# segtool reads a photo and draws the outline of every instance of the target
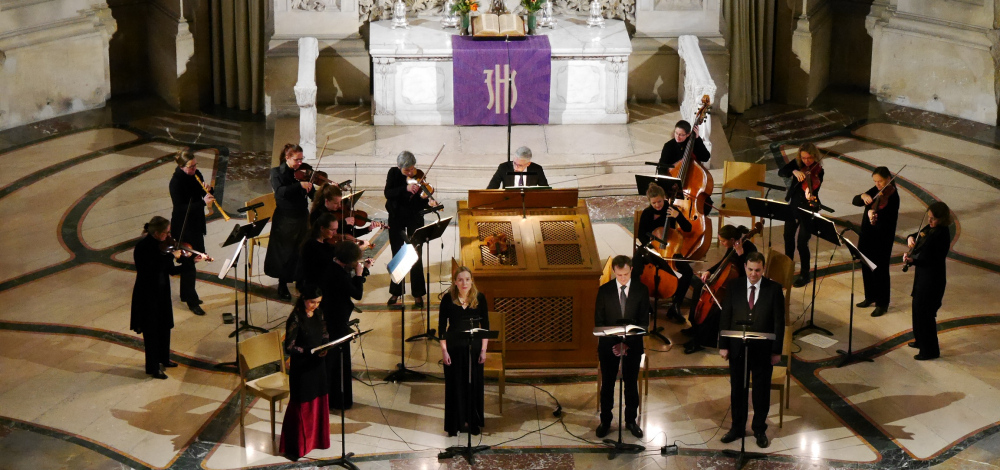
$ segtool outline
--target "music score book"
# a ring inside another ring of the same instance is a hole
[[[473,18],[471,22],[473,37],[516,36],[522,37],[526,35],[523,20],[518,16],[512,13],[507,13],[498,15],[493,13],[484,13]]]

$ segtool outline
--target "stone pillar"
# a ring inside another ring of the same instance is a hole
[[[297,103],[299,107],[300,133],[299,144],[303,150],[304,160],[314,161],[323,156],[317,156],[317,118],[316,99],[315,62],[318,56],[318,41],[314,38],[308,37],[299,39],[299,57],[298,80],[294,88]]]
[[[150,0],[148,12],[148,52],[152,89],[172,107],[184,111],[198,111],[200,102],[198,76],[194,59],[195,47],[195,38],[184,15],[181,0]]]
[[[829,83],[829,73],[831,38],[833,18],[829,0],[776,1],[777,15],[777,25],[775,39],[774,77],[772,99],[776,101],[808,107]],[[794,28],[790,31],[784,26],[790,23],[794,24]]]

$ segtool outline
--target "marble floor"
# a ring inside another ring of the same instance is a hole
[[[264,123],[236,116],[186,115],[127,103],[0,133],[0,206],[8,216],[0,231],[0,432],[0,469],[149,469],[326,468],[340,453],[340,418],[331,415],[332,449],[314,451],[294,464],[272,452],[267,402],[239,403],[234,344],[220,314],[233,311],[234,279],[216,277],[227,254],[219,246],[234,224],[212,215],[206,244],[219,261],[201,265],[198,288],[209,315],[195,317],[178,299],[175,281],[172,358],[181,364],[166,381],[149,380],[142,370],[142,339],[127,329],[134,270],[131,253],[144,221],[170,212],[167,184],[172,171],[171,154],[186,145],[196,150],[200,166],[228,212],[265,190],[272,146],[289,139],[287,126],[279,127],[273,140],[259,137]],[[927,203],[942,199],[956,211],[958,230],[948,264],[949,284],[938,320],[943,358],[923,363],[912,360],[909,289],[913,275],[900,272],[902,243],[893,250],[892,302],[888,315],[872,319],[867,309],[855,311],[852,347],[858,356],[875,360],[838,368],[838,350],[847,346],[852,274],[847,252],[824,242],[819,245],[819,278],[813,312],[810,288],[792,290],[791,317],[796,328],[809,320],[831,331],[836,344],[821,349],[797,337],[792,354],[790,405],[780,419],[777,392],[768,415],[770,447],[760,450],[749,440],[746,450],[761,454],[751,468],[1000,468],[1000,296],[993,291],[1000,268],[995,231],[1000,190],[1000,139],[993,127],[877,103],[862,95],[831,91],[809,109],[765,104],[715,130],[716,168],[726,159],[766,163],[770,182],[781,183],[774,170],[807,138],[828,152],[823,197],[839,224],[857,221],[861,213],[848,202],[867,187],[872,166],[908,167],[900,177],[902,201],[898,235],[915,231]],[[646,451],[610,460],[597,442],[596,370],[511,370],[502,399],[495,383],[487,383],[486,428],[473,442],[492,446],[474,468],[535,469],[731,468],[740,443],[722,444],[718,439],[730,428],[727,366],[714,350],[690,355],[657,340],[647,340],[651,379],[640,417],[646,438],[624,440],[645,445]],[[471,468],[461,459],[437,460],[439,450],[465,441],[443,433],[443,387],[439,345],[430,341],[407,343],[401,354],[398,337],[426,330],[425,314],[408,309],[402,325],[399,311],[388,309],[387,240],[377,238],[376,260],[357,319],[375,331],[353,346],[355,407],[346,415],[346,446],[361,469]],[[595,131],[589,125],[514,129],[536,148],[536,160],[585,192],[601,257],[630,252],[632,210],[645,204],[625,184],[642,165],[669,132],[677,111],[672,106],[634,106],[632,123]],[[323,162],[337,180],[353,177],[352,159],[359,162],[360,181],[372,188],[401,146],[418,145],[421,163],[445,141],[455,144],[439,182],[450,214],[463,188],[480,186],[502,151],[463,156],[477,146],[499,147],[502,136],[495,128],[385,128],[366,125],[363,108],[326,109],[322,129],[338,138]],[[251,324],[281,330],[291,305],[277,300],[273,280],[260,273],[265,250],[254,252],[249,309]],[[457,231],[454,224],[430,250],[431,292],[448,287],[450,258],[457,255]],[[427,374],[428,379],[397,384],[383,381],[402,356],[407,366]],[[368,191],[360,207],[383,217],[381,191]],[[755,240],[758,246],[783,250],[779,226]],[[682,327],[659,319],[668,339],[683,343]],[[247,412],[247,447],[240,446],[238,412]],[[678,444],[679,455],[660,455],[664,444]],[[707,256],[712,262],[723,253],[714,247]],[[854,295],[862,293],[859,273]]]

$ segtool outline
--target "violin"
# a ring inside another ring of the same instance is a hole
[[[875,196],[870,204],[866,206],[866,213],[870,210],[875,211],[869,218],[872,225],[876,224],[877,218],[877,211],[884,209],[887,205],[890,198],[896,191],[896,187],[893,183],[898,175],[906,166],[905,164],[883,187]]]
[[[732,262],[733,258],[737,256],[735,248],[732,248],[720,262],[715,272],[711,274],[703,285],[703,289],[695,309],[693,324],[698,325],[705,321],[714,306],[722,307],[718,303],[718,298],[722,296],[729,280],[740,276]],[[762,231],[764,223],[759,220],[750,231],[742,236],[737,243],[741,243],[751,238]]]
[[[496,234],[486,237],[481,245],[488,247],[488,251],[495,256],[499,256],[507,253],[509,249],[509,242],[505,233],[496,233]]]
[[[194,250],[192,246],[185,242],[178,243],[170,234],[159,244],[159,250],[165,254],[171,254],[176,251],[181,251],[183,256],[199,255],[200,256],[211,262],[215,259],[204,253]]]
[[[304,162],[300,164],[298,169],[294,171],[294,175],[295,179],[301,182],[308,182],[317,186],[321,186],[330,183],[329,175],[325,172],[320,170],[315,170],[312,166]]]
[[[819,209],[820,205],[818,197],[814,194],[819,188],[821,184],[819,180],[819,170],[821,169],[818,160],[811,165],[800,168],[800,171],[805,174],[805,177],[801,183],[807,202],[814,211]]]
[[[418,194],[425,195],[427,198],[433,201],[438,202],[433,198],[434,188],[425,181],[427,174],[432,169],[434,164],[443,151],[445,145],[442,146],[428,168],[427,172],[417,169],[415,175],[407,178],[407,185],[411,185],[415,184],[419,186],[419,191],[410,196],[412,197]]]
[[[335,211],[330,212],[335,215],[340,222],[352,216],[354,220],[353,226],[360,229],[369,223],[376,224],[380,223],[370,218],[367,212],[362,210],[353,210],[342,208]]]

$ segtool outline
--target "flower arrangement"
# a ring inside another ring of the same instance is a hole
[[[452,13],[467,14],[473,11],[478,11],[478,0],[455,0],[455,1],[452,7]]]
[[[520,4],[527,12],[532,13],[539,11],[547,0],[521,0]]]

